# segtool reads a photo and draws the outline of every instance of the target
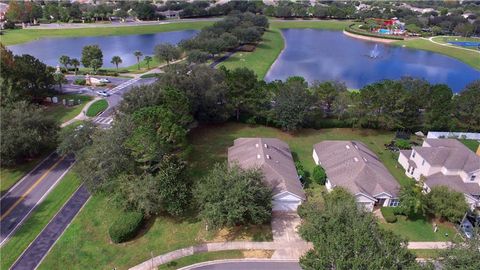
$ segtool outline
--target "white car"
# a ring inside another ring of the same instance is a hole
[[[111,95],[107,92],[102,90],[103,91],[99,91],[95,92],[97,93],[97,95],[105,97],[107,97]]]
[[[105,78],[103,78],[99,79],[99,82],[102,83],[110,83],[110,81],[109,80]]]

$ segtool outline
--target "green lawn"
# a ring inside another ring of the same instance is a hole
[[[423,218],[415,220],[409,220],[404,216],[399,215],[397,218],[397,222],[393,223],[380,223],[380,226],[386,229],[390,230],[399,235],[406,238],[410,241],[452,241],[456,235],[456,231],[451,223],[437,223],[439,229],[435,234],[432,224]],[[445,233],[448,233],[448,237],[445,236]]]
[[[440,254],[442,251],[443,250],[435,249],[411,249],[413,250],[409,250],[413,253],[419,258],[437,258]]]
[[[474,140],[460,139],[459,141],[461,142],[471,150],[475,153],[480,145],[480,142],[476,140]]]
[[[56,120],[60,123],[65,122],[73,118],[79,114],[86,103],[93,99],[91,96],[73,94],[69,94],[67,95],[58,95],[59,101],[60,103],[52,105],[46,108],[45,112],[50,115]],[[75,101],[79,99],[81,102],[81,104],[69,107],[62,104],[62,99],[68,99],[66,100],[74,99]]]
[[[465,63],[471,66],[476,69],[480,70],[480,53],[470,50],[465,50],[461,48],[452,46],[444,46],[436,44],[426,39],[417,38],[401,41],[397,41],[390,44],[401,46],[405,45],[405,47],[409,48],[425,50],[434,52],[446,55],[452,57]]]
[[[108,108],[108,103],[105,99],[101,99],[92,103],[87,110],[86,115],[86,116],[90,117],[94,117]]]
[[[156,25],[135,26],[115,27],[103,27],[87,28],[65,29],[26,29],[6,30],[2,36],[2,43],[7,46],[17,44],[28,42],[42,38],[49,37],[72,37],[95,36],[129,35],[136,34],[149,34],[161,32],[176,31],[192,29],[202,29],[203,27],[211,25],[214,22],[208,21],[198,21],[196,22],[190,22],[168,23]]]
[[[437,37],[433,37],[433,40],[437,42],[443,43],[452,42],[450,41],[468,42],[480,42],[480,38],[470,37],[451,36],[435,36]]]
[[[17,165],[14,167],[10,167],[0,166],[0,194],[2,195],[6,192],[17,182],[25,175],[29,172],[37,165],[48,155],[50,154],[50,151],[45,151],[45,153],[36,158],[30,160],[24,163]]]
[[[13,236],[0,250],[1,258],[0,269],[8,269],[20,255],[35,238],[59,210],[80,185],[80,181],[76,175],[76,174],[71,171],[69,171],[60,182],[39,206],[34,210],[32,214]]]
[[[160,266],[156,269],[161,270],[173,270],[190,265],[202,262],[224,259],[239,259],[244,258],[242,251],[236,250],[230,251],[219,251],[215,252],[201,253],[185,257]]]

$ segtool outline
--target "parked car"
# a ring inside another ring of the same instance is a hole
[[[471,212],[469,212],[468,214],[467,212],[466,218],[471,222],[474,227],[480,227],[480,215],[477,215]]]
[[[470,239],[474,237],[473,225],[472,224],[466,217],[461,223],[460,226],[460,232],[464,234],[466,238]]]
[[[106,91],[103,90],[95,92],[97,93],[97,95],[105,97],[107,97],[111,95]]]
[[[103,83],[110,83],[110,81],[108,79],[104,78],[98,80],[100,81],[98,82]]]

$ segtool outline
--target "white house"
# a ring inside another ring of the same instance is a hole
[[[234,141],[234,145],[228,148],[228,161],[230,165],[237,165],[245,169],[258,168],[263,172],[266,183],[272,188],[273,192],[272,210],[286,212],[296,211],[298,206],[306,199],[302,184],[300,182],[288,144],[280,140],[273,138],[239,138]]]
[[[357,202],[362,205],[369,211],[373,211],[374,207],[391,206],[398,206],[399,202],[398,198],[398,194],[400,187],[395,178],[389,172],[374,153],[367,148],[363,143],[356,141],[324,141],[315,145],[313,151],[313,158],[316,164],[324,168],[327,176],[326,187],[329,191],[338,186],[344,188],[352,193],[355,197]]]
[[[421,147],[413,147],[412,150],[401,150],[398,161],[406,171],[406,175],[417,180],[423,179],[424,183],[424,191],[429,192],[432,187],[442,185],[464,194],[467,202],[471,208],[480,207],[480,157],[470,150],[456,139],[430,139],[426,138]]]

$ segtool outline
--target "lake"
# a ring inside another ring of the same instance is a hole
[[[405,76],[422,78],[432,83],[441,83],[449,85],[456,93],[472,81],[480,78],[480,72],[466,64],[450,57],[427,51],[410,49],[396,46],[360,40],[345,35],[339,31],[333,31],[310,29],[286,29],[282,31],[285,41],[285,48],[270,69],[265,78],[268,82],[279,79],[284,80],[290,76],[303,76],[308,82],[331,80],[338,80],[346,83],[347,87],[357,89],[371,83],[386,79],[399,79]],[[375,54],[377,58],[372,58]]]
[[[165,43],[176,44],[182,40],[191,38],[197,34],[198,30],[185,30],[181,31],[166,32],[151,34],[132,35],[110,36],[81,37],[59,38],[45,38],[35,41],[23,44],[7,46],[14,54],[29,54],[39,59],[43,62],[51,66],[58,66],[60,56],[64,55],[81,60],[81,51],[84,46],[96,44],[100,46],[103,52],[103,67],[116,67],[110,63],[113,56],[117,55],[121,57],[123,62],[119,67],[126,67],[137,63],[136,57],[132,53],[138,49],[145,55],[153,55],[154,47],[161,43]]]

